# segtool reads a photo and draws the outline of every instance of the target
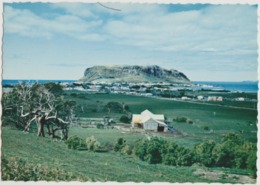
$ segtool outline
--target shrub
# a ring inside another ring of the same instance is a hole
[[[114,148],[114,151],[118,152],[119,151],[120,152],[122,148],[126,146],[126,140],[122,139],[124,138],[119,138],[117,141],[117,142]]]
[[[188,119],[186,117],[178,116],[172,121],[181,122],[187,122]]]
[[[153,137],[149,140],[139,140],[136,144],[134,150],[135,155],[139,157],[140,159],[148,162],[152,164],[161,163],[162,161],[163,155],[165,152],[165,146],[167,143],[167,141],[161,139],[156,137]]]
[[[207,126],[206,125],[203,129],[207,131],[209,130],[209,127]]]
[[[216,145],[212,152],[213,157],[214,157],[216,162],[215,164],[216,166],[225,167],[235,167],[236,163],[235,162],[235,157],[237,149],[237,148],[243,144],[241,140],[239,139],[238,135],[234,134],[235,133],[231,133],[225,136],[224,136],[220,143]]]
[[[176,165],[179,166],[191,166],[193,163],[193,156],[190,150],[186,148],[182,147],[178,147],[177,150],[177,156]]]
[[[137,157],[143,161],[144,161],[145,157],[147,153],[146,150],[148,142],[147,140],[140,140],[142,139],[138,140],[135,144],[134,149],[134,153]]]
[[[195,161],[200,163],[208,167],[212,166],[214,163],[214,159],[212,155],[212,152],[216,144],[214,141],[207,141],[200,143],[194,146],[193,151],[194,155],[194,159]]]
[[[20,181],[72,181],[88,181],[92,179],[76,174],[78,175],[76,175],[58,168],[54,168],[49,166],[44,166],[40,164],[36,164],[29,163],[26,161],[16,157],[11,157],[9,158],[2,158],[1,171],[2,169],[2,180],[11,181],[9,180]]]
[[[104,125],[99,123],[99,124],[96,125],[96,128],[101,129],[105,128],[104,127]]]
[[[86,149],[86,144],[85,146],[84,140],[76,136],[72,136],[68,138],[69,139],[65,141],[65,143],[69,149],[76,149],[78,150],[82,149]]]
[[[122,116],[121,116],[119,121],[125,123],[130,123],[130,119],[125,115],[124,115]]]
[[[126,145],[121,149],[121,153],[131,155],[132,153],[132,149],[134,148],[130,147],[132,146]]]
[[[100,149],[100,143],[96,140],[94,136],[92,136],[86,139],[86,145],[88,150],[91,151],[95,151],[99,149]]]
[[[189,125],[190,124],[193,124],[193,121],[192,120],[188,120]]]
[[[151,139],[148,143],[146,150],[147,155],[145,156],[145,160],[152,164],[161,163],[162,161],[162,152],[161,154],[163,140],[160,139],[156,137],[155,137]]]
[[[254,178],[258,177],[257,176],[257,169],[256,165],[257,155],[256,149],[255,151],[251,151],[246,162],[247,164],[247,169],[251,170],[250,171],[250,175]]]

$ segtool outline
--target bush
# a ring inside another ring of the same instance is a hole
[[[86,146],[84,140],[76,136],[72,136],[68,138],[69,139],[65,141],[65,143],[69,149],[75,149],[79,150],[82,149],[86,149]]]
[[[100,149],[100,143],[96,140],[94,136],[92,136],[86,139],[86,145],[88,150],[91,151],[98,151],[96,150]]]
[[[257,155],[256,149],[255,151],[251,151],[246,162],[247,164],[247,169],[251,170],[250,171],[250,175],[254,178],[258,177],[257,176],[257,169],[256,165]]]
[[[216,144],[214,141],[207,141],[200,143],[194,146],[193,150],[194,156],[195,163],[196,162],[198,162],[208,167],[213,166],[214,164],[214,159],[212,155],[212,152]]]
[[[173,120],[173,121],[180,122],[187,122],[188,118],[180,116],[178,116],[174,119]]]
[[[131,155],[132,153],[132,149],[134,148],[128,145],[126,145],[121,149],[121,153]]]
[[[207,126],[206,125],[203,129],[207,131],[209,130],[209,127]]]
[[[147,140],[140,140],[142,139],[138,140],[135,144],[134,149],[134,153],[137,157],[143,161],[145,160],[145,157],[147,153],[146,150],[148,142]]]
[[[224,136],[220,143],[215,146],[212,152],[212,154],[216,162],[215,165],[221,167],[229,167],[227,168],[235,167],[236,165],[236,153],[239,146],[243,145],[243,142],[239,139],[238,135],[234,134],[235,133],[231,133],[225,136]]]
[[[76,175],[72,173],[68,172],[65,171],[59,168],[50,167],[48,166],[44,166],[40,164],[33,164],[19,158],[13,157],[9,158],[2,158],[1,171],[2,169],[2,180],[9,181],[13,180],[16,181],[88,181],[92,179],[85,177],[81,175]]]
[[[122,148],[126,145],[126,140],[122,139],[124,138],[119,138],[117,141],[117,142],[114,148],[114,151],[118,152],[119,151],[120,152]]]
[[[122,116],[121,116],[119,121],[125,123],[130,123],[131,120],[126,116],[124,115]]]
[[[105,128],[104,127],[104,125],[99,123],[99,124],[96,125],[96,128],[101,129]]]

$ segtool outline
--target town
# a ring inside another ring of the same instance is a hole
[[[64,90],[72,90],[83,91],[87,93],[101,93],[122,94],[148,97],[169,99],[174,100],[212,102],[234,101],[239,102],[252,102],[257,103],[257,99],[251,98],[244,94],[244,92],[238,91],[230,91],[220,88],[208,85],[194,84],[193,83],[181,84],[176,83],[176,84],[162,82],[158,83],[129,83],[125,82],[119,83],[113,83],[101,82],[97,83],[93,82],[76,82],[72,83],[61,83]],[[228,94],[236,94],[236,96],[228,96]]]

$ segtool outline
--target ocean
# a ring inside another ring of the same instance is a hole
[[[76,80],[2,80],[2,84],[3,86],[6,85],[17,85],[21,82],[24,82],[30,84],[39,83],[37,84],[42,84],[50,82],[59,83],[72,83],[78,81]]]
[[[196,84],[205,85],[206,88],[220,89],[232,91],[252,92],[258,92],[258,82],[249,81],[239,82],[218,82],[200,81],[195,81],[192,83]]]
[[[211,89],[217,89],[233,91],[252,92],[258,92],[258,82],[247,81],[243,82],[219,82],[201,81],[195,81],[191,82],[194,84],[198,84],[206,88]],[[2,84],[3,86],[8,85],[16,85],[20,83],[21,82],[25,82],[30,84],[37,83],[41,84],[49,82],[62,83],[72,83],[78,81],[76,80],[2,80]]]

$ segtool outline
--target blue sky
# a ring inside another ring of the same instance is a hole
[[[167,69],[176,69],[186,74],[191,81],[232,81],[257,80],[257,7],[250,5],[213,5],[205,4],[185,5],[135,4],[103,3],[103,5],[120,10],[116,11],[102,7],[99,3],[4,3],[3,68],[3,79],[71,79],[76,80],[82,77],[85,69],[97,65],[158,65]]]

